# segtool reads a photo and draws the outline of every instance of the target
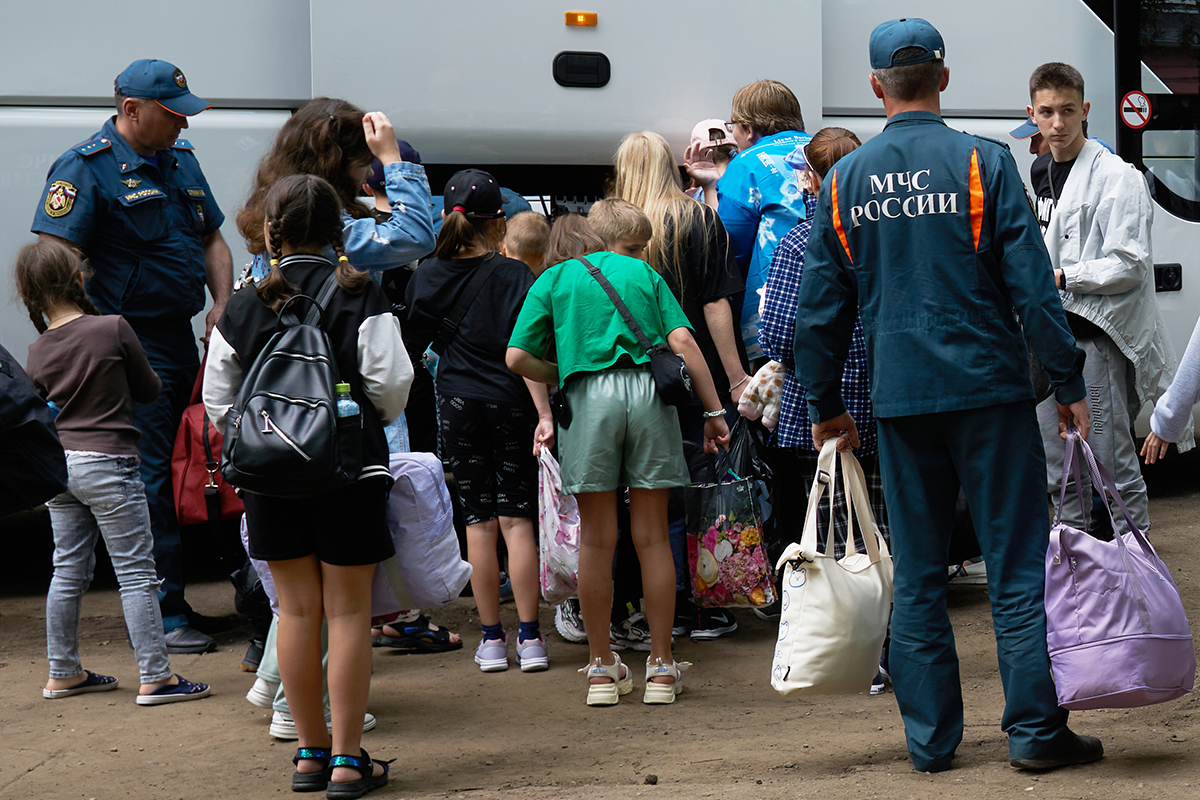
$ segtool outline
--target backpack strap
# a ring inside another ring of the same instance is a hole
[[[483,285],[491,275],[497,265],[496,259],[498,254],[492,256],[477,267],[471,279],[464,288],[458,298],[455,306],[442,322],[430,348],[439,355],[444,354],[445,349],[455,337],[459,325],[480,291]]]
[[[580,256],[578,260],[585,266],[591,276],[598,282],[608,295],[625,323],[631,330],[642,348],[649,354],[652,345],[634,319],[632,315],[612,285],[599,269],[593,265],[584,257]]]
[[[336,272],[330,274],[321,287],[315,299],[306,295],[300,294],[294,295],[285,302],[279,313],[279,320],[289,328],[301,324],[300,320],[288,306],[295,300],[300,299],[310,300],[310,307],[304,319],[303,324],[319,326],[320,320],[325,308],[337,289]]]

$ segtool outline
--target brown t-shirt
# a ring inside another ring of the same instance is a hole
[[[158,396],[162,382],[151,367],[135,333],[123,317],[85,315],[45,332],[30,346],[26,370],[41,394],[56,404],[60,410],[55,422],[64,449],[119,455],[138,455],[137,441],[141,434],[133,423],[134,402],[150,402]]]

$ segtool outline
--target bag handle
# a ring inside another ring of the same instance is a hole
[[[635,320],[627,307],[619,296],[615,289],[605,276],[582,255],[576,259],[583,264],[591,276],[599,283],[611,300],[625,323],[630,328],[641,347],[649,354],[653,346]]]
[[[286,300],[277,313],[277,324],[282,323],[291,328],[301,323],[299,318],[288,308],[292,302],[298,299],[308,300],[311,305],[302,323],[319,327],[323,319],[323,312],[337,289],[337,279],[336,272],[332,272],[323,283],[315,299],[307,295],[301,294],[294,295]]]
[[[497,266],[498,252],[494,254],[477,266],[471,279],[463,289],[450,313],[442,321],[430,347],[435,353],[444,354],[444,350],[456,336],[458,326],[477,297],[483,286]]]
[[[1153,561],[1159,560],[1155,551],[1134,521],[1130,511],[1116,488],[1115,481],[1105,467],[1097,461],[1091,448],[1079,435],[1077,431],[1071,430],[1068,434],[1068,441],[1074,438],[1081,449],[1093,477],[1099,476],[1100,480],[1098,488],[1113,525],[1114,531],[1118,530],[1109,500],[1110,496],[1114,499],[1139,546],[1145,555]],[[1118,534],[1113,537],[1123,549],[1125,546],[1124,537]],[[1094,479],[1092,484],[1096,486]]]
[[[848,552],[852,553],[857,552],[854,542],[854,520],[857,519],[867,555],[872,563],[879,562],[884,555],[890,557],[890,552],[878,529],[869,497],[866,488],[866,476],[858,460],[850,451],[841,454],[843,465],[844,487],[848,501]]]
[[[817,553],[817,530],[818,508],[827,486],[831,486],[836,473],[836,440],[827,440],[818,455],[817,468],[810,491],[808,505],[798,552]],[[830,526],[827,536],[826,550],[832,554],[833,517],[831,505]]]

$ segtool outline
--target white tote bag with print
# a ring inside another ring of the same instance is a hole
[[[851,452],[840,454],[850,525],[845,557],[835,559],[833,519],[837,509],[832,509],[824,552],[818,552],[817,507],[837,476],[836,440],[828,440],[819,455],[817,475],[809,495],[809,503],[801,541],[787,546],[775,569],[784,569],[780,624],[771,673],[771,686],[784,695],[854,694],[868,691],[879,669],[879,661],[886,634],[893,591],[893,565],[888,547],[876,524],[867,493],[865,475]],[[857,552],[853,534],[856,521],[862,533],[866,552]],[[833,503],[832,490],[828,502]]]

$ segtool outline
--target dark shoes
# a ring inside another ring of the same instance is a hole
[[[168,654],[196,654],[209,652],[215,649],[215,642],[211,637],[188,625],[184,625],[167,632],[164,636]]]
[[[1032,771],[1045,771],[1071,765],[1090,763],[1101,759],[1104,753],[1102,743],[1095,737],[1077,735],[1071,744],[1035,758],[1011,759],[1010,764],[1015,768]]]
[[[265,645],[265,641],[258,638],[252,638],[249,643],[247,650],[240,666],[243,671],[256,673],[264,653]]]

